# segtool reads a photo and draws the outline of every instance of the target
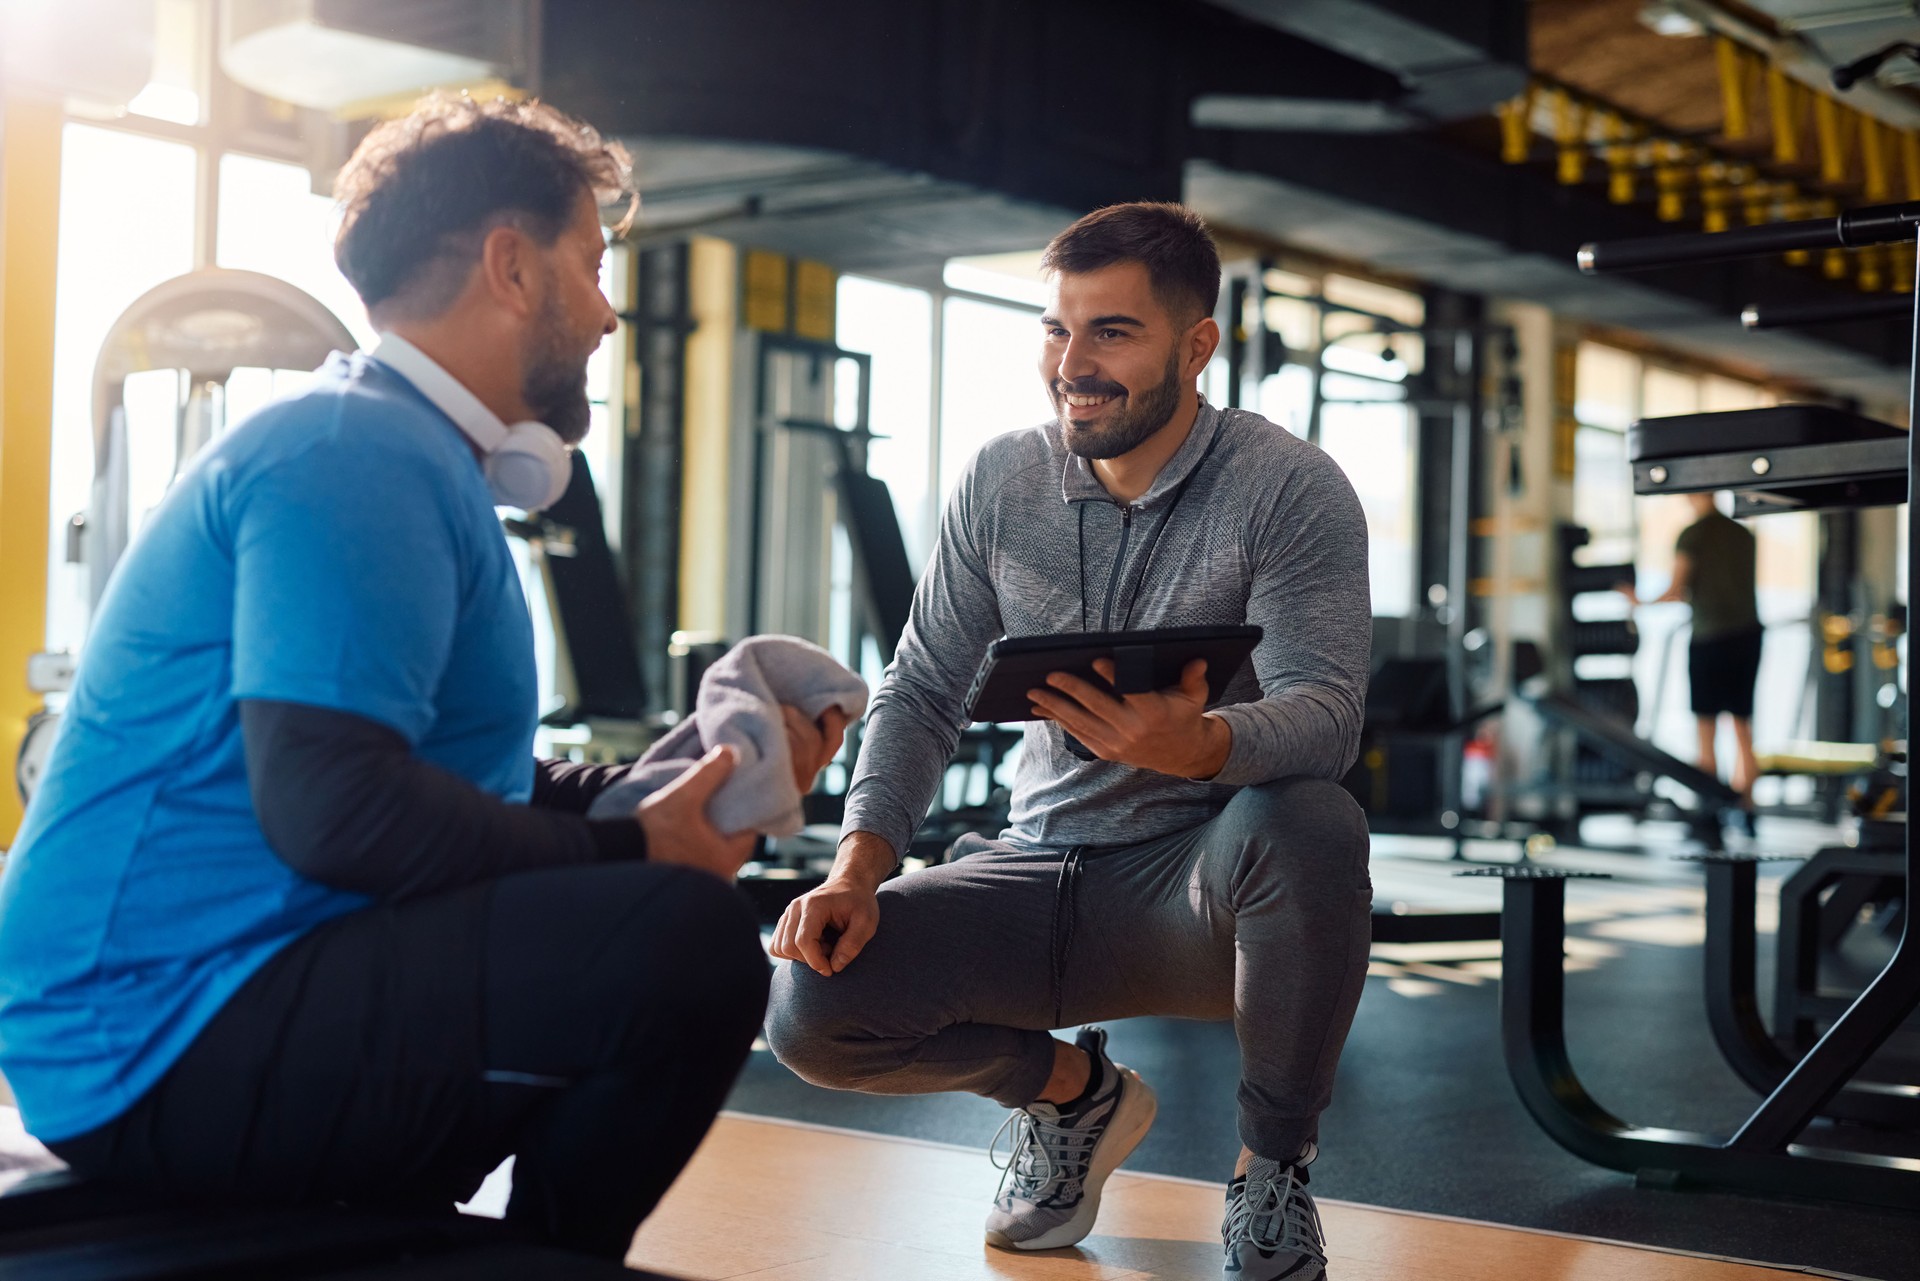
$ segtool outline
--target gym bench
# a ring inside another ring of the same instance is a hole
[[[1817,1051],[1791,1069],[1744,1126],[1730,1138],[1686,1131],[1632,1125],[1614,1116],[1593,1099],[1573,1068],[1564,1037],[1565,886],[1570,878],[1605,878],[1599,874],[1515,865],[1472,869],[1458,875],[1501,877],[1503,886],[1500,1011],[1504,1060],[1525,1108],[1552,1139],[1588,1162],[1634,1174],[1647,1187],[1711,1186],[1910,1209],[1920,1201],[1920,1160],[1790,1143],[1858,1065],[1845,1061],[1834,1067],[1834,1054],[1852,1043],[1836,1043],[1824,1057]],[[1746,869],[1750,881],[1753,863],[1731,861],[1720,866]]]
[[[606,1281],[637,1278],[669,1281],[658,1274],[630,1271],[613,1262],[527,1244],[498,1221],[454,1213],[413,1215],[335,1206],[270,1209],[190,1205],[58,1172],[32,1175],[0,1195],[0,1275],[11,1281],[252,1281],[264,1277],[339,1281]]]

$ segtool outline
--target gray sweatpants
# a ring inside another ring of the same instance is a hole
[[[777,1058],[810,1083],[890,1095],[966,1090],[1021,1108],[1041,1093],[1053,1067],[1052,1029],[1145,1014],[1234,1021],[1243,1060],[1238,1102],[1241,1138],[1256,1154],[1286,1161],[1314,1139],[1363,985],[1371,934],[1368,835],[1359,806],[1336,783],[1296,777],[1243,788],[1218,816],[1196,828],[1132,846],[1032,854],[974,836],[957,845],[957,860],[892,880],[881,888],[878,932],[840,974],[825,978],[798,962],[776,967],[766,1033]]]

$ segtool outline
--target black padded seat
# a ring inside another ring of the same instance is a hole
[[[1904,437],[1904,429],[1829,406],[1810,404],[1788,404],[1754,409],[1691,414],[1644,419],[1635,422],[1628,431],[1628,455],[1631,463],[1727,452],[1747,452],[1849,441]]]

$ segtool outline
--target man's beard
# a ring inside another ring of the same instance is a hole
[[[590,428],[591,412],[587,392],[586,360],[566,350],[568,334],[564,316],[556,296],[550,293],[543,303],[530,336],[523,377],[522,398],[537,417],[569,445],[577,445]]]
[[[1069,451],[1086,459],[1111,459],[1131,452],[1167,425],[1178,407],[1181,393],[1180,361],[1178,350],[1170,353],[1162,382],[1137,394],[1128,393],[1120,384],[1094,379],[1053,383],[1050,388]],[[1066,414],[1066,395],[1124,395],[1127,399],[1102,426],[1076,424]]]

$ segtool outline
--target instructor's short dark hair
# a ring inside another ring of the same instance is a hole
[[[334,248],[336,263],[370,309],[395,301],[424,316],[437,315],[458,295],[488,233],[502,224],[516,225],[543,244],[551,245],[576,214],[579,195],[590,194],[600,205],[627,199],[629,221],[636,203],[630,158],[620,143],[604,140],[593,128],[539,101],[476,101],[463,95],[435,94],[407,115],[375,127],[337,176],[336,191],[341,217]]]
[[[1144,264],[1157,300],[1174,316],[1191,324],[1212,315],[1218,299],[1220,280],[1219,252],[1203,219],[1183,204],[1159,202],[1135,202],[1104,207],[1086,215],[1055,237],[1042,253],[1041,268],[1047,273],[1084,274],[1126,261]]]

